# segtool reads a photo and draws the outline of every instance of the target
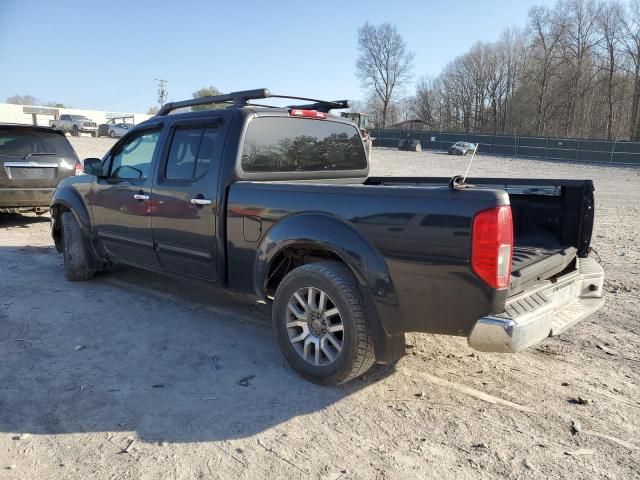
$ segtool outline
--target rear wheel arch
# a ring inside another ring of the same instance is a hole
[[[395,293],[386,263],[376,248],[355,229],[350,223],[336,216],[322,212],[306,212],[285,217],[267,231],[258,246],[254,269],[254,286],[257,294],[261,299],[268,295],[268,285],[274,270],[283,257],[294,253],[299,256],[307,257],[307,261],[301,262],[296,266],[330,259],[340,261],[350,268],[358,280],[361,287],[372,288],[383,293]],[[277,288],[277,284],[271,287]]]
[[[372,330],[377,361],[387,363],[397,360],[404,352],[404,334],[389,334],[384,321],[393,322],[401,321],[396,292],[386,263],[378,251],[351,225],[343,219],[321,212],[309,212],[290,216],[283,219],[266,233],[258,247],[254,269],[254,285],[257,296],[262,299],[273,297],[278,286],[287,273],[305,264],[327,261],[337,261],[349,268],[358,281],[359,287],[365,301]]]

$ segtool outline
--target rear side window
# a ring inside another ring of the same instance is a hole
[[[32,153],[43,154],[53,154],[66,157],[75,157],[75,154],[68,140],[62,135],[57,133],[32,130],[34,131],[24,130],[10,129],[8,130],[0,130],[0,155],[7,156],[25,156]]]
[[[367,166],[364,148],[358,130],[352,125],[324,120],[320,120],[280,117],[259,117],[252,120],[248,126],[243,149],[241,165],[245,172],[302,172],[335,170],[363,170]]]
[[[170,149],[165,170],[165,179],[170,180],[190,180],[198,178],[206,174],[209,170],[213,161],[214,148],[218,133],[218,128],[181,128],[175,130]]]

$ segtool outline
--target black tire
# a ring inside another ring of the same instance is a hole
[[[111,138],[115,138],[115,136],[116,136],[114,131],[110,131],[109,133],[109,137]]]
[[[375,362],[373,339],[368,323],[365,303],[356,278],[349,268],[337,261],[325,261],[301,266],[288,273],[277,288],[272,311],[273,329],[279,347],[290,366],[298,373],[309,381],[323,385],[335,385],[347,382],[365,373]],[[313,365],[303,358],[294,347],[290,339],[286,323],[288,304],[295,292],[305,287],[313,287],[325,292],[339,311],[343,327],[342,338],[342,348],[334,360],[327,365]]]
[[[76,137],[78,137],[79,136],[79,132],[78,127],[74,125],[72,131],[72,135]]]
[[[97,132],[91,132],[91,136],[95,138],[96,136],[97,138]]]
[[[91,279],[95,275],[95,271],[90,268],[91,262],[91,254],[88,242],[81,229],[74,215],[70,212],[63,212],[61,218],[64,247],[63,253],[64,259],[64,267],[65,277],[71,281],[83,281]]]

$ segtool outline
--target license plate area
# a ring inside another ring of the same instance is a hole
[[[57,169],[56,165],[51,167],[10,167],[6,168],[9,179],[14,180],[52,180],[56,178],[57,173]]]

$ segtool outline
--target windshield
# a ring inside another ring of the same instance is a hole
[[[49,153],[61,156],[74,158],[76,156],[68,140],[62,135],[54,132],[22,130],[14,129],[0,129],[0,155],[5,156],[24,156],[35,153]]]
[[[89,120],[86,116],[80,115],[72,115],[70,116],[72,120],[77,120],[75,121],[82,120]]]

